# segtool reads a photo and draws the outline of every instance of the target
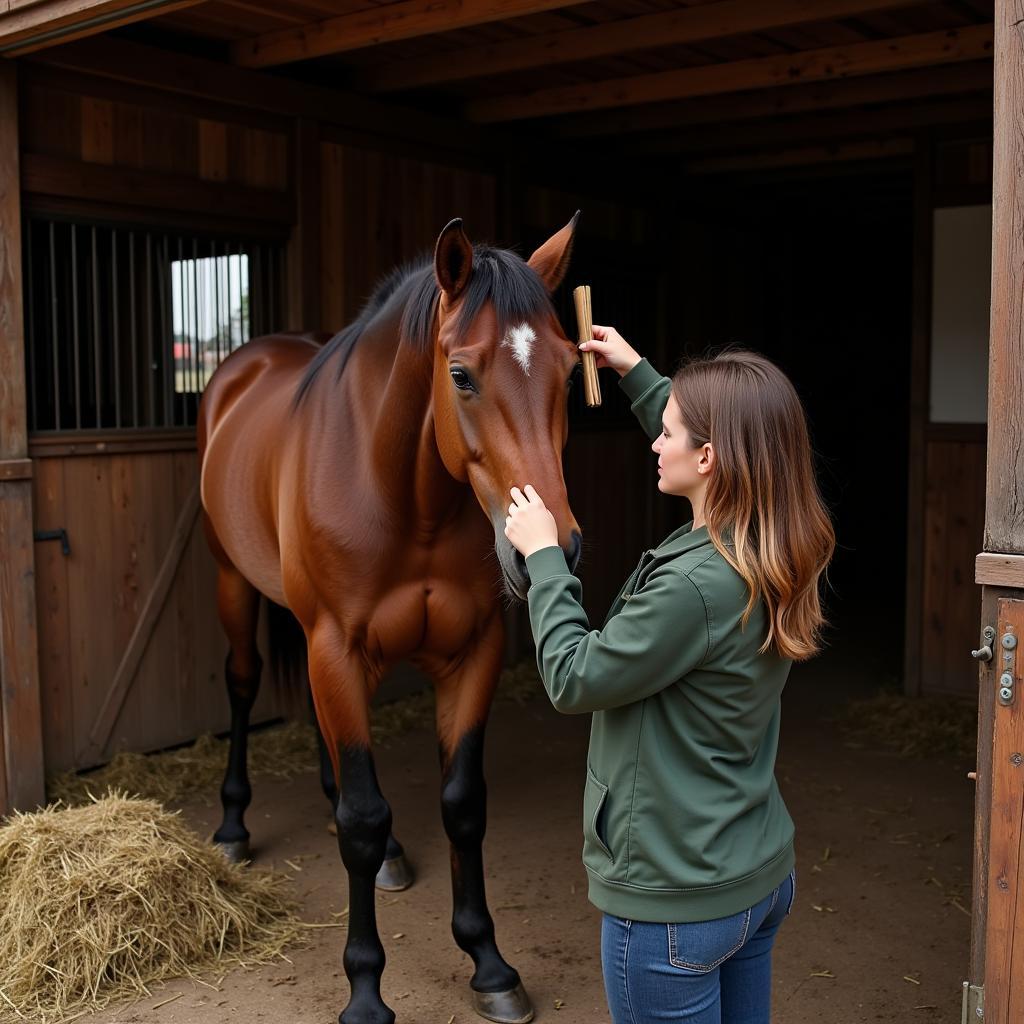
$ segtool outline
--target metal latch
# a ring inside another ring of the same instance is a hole
[[[33,537],[34,541],[39,542],[44,541],[59,540],[61,544],[62,553],[65,557],[70,555],[70,547],[67,532],[65,528],[61,528],[52,530],[35,531]]]
[[[1015,688],[1014,684],[1015,676],[1015,658],[1018,639],[1014,632],[1012,626],[1008,626],[1006,631],[1000,638],[999,642],[1001,657],[999,667],[1000,674],[998,680],[998,699],[1000,704],[1004,706],[1010,706],[1014,700]]]
[[[984,1019],[984,986],[972,985],[967,981],[963,981],[963,992],[961,1024],[977,1024]]]
[[[983,645],[978,649],[971,651],[971,656],[975,659],[984,662],[991,661],[993,654],[991,645],[995,637],[996,629],[991,626],[986,626],[983,631]]]

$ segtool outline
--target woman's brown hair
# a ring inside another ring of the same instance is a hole
[[[835,534],[815,479],[812,453],[804,410],[791,381],[774,363],[756,353],[735,349],[684,364],[672,379],[672,392],[694,448],[710,442],[716,459],[705,496],[704,515],[712,543],[748,584],[750,596],[743,620],[745,626],[759,599],[763,599],[769,614],[769,626],[762,653],[774,647],[782,656],[802,661],[818,653],[824,620],[818,583],[834,551]]]

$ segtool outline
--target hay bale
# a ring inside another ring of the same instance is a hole
[[[300,934],[283,878],[233,865],[158,803],[112,793],[77,809],[52,806],[32,814],[15,814],[0,827],[0,1021],[35,1020],[51,1024],[128,996],[147,994],[152,983],[175,976],[193,976],[224,966],[268,962]]]

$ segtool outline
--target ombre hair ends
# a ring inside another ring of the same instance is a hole
[[[799,661],[818,653],[824,620],[819,583],[835,548],[835,532],[817,486],[805,413],[797,393],[787,376],[772,361],[750,351],[732,349],[684,364],[672,378],[672,391],[694,448],[710,442],[717,460],[706,491],[704,513],[711,542],[749,585],[750,596],[743,620],[745,626],[758,600],[763,600],[769,613],[769,628],[761,652],[774,648],[780,655]]]

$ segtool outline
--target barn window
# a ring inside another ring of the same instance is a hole
[[[194,425],[200,394],[216,366],[234,349],[251,338],[280,328],[284,255],[281,241],[201,236],[141,227],[132,228],[31,214],[26,219],[24,255],[26,355],[30,428],[35,433],[137,428],[179,428]]]

